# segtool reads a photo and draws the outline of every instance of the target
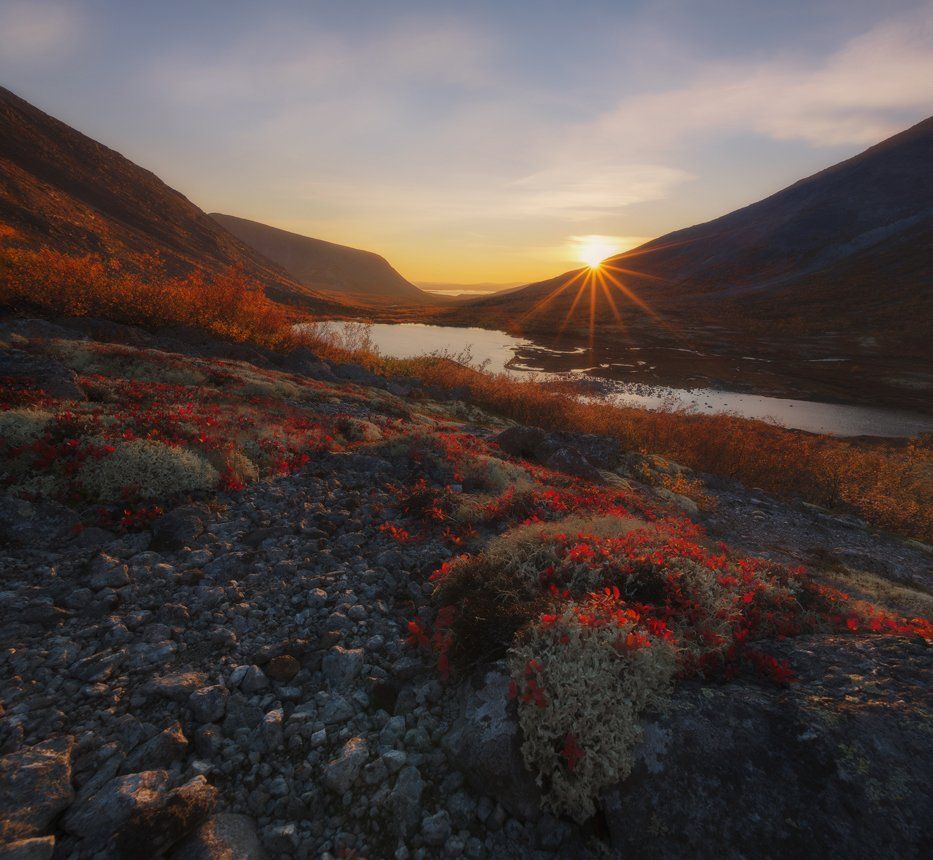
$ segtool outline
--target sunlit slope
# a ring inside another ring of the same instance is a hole
[[[179,192],[166,185],[156,175],[47,114],[7,90],[0,87],[0,225],[4,225],[6,239],[31,249],[47,248],[69,254],[91,254],[132,267],[135,258],[159,255],[169,272],[187,272],[197,267],[215,273],[234,266],[262,282],[271,297],[319,310],[333,305],[294,280],[284,271],[233,236]]]

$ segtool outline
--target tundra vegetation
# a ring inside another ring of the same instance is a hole
[[[874,524],[925,540],[931,537],[930,440],[899,449],[867,448],[730,417],[647,412],[585,403],[537,385],[484,374],[440,357],[401,362],[286,327],[285,314],[237,275],[147,278],[82,257],[7,249],[0,277],[0,305],[49,315],[98,316],[153,327],[185,324],[274,352],[305,346],[331,362],[352,358],[377,372],[418,378],[422,387],[414,405],[381,389],[267,368],[243,361],[200,358],[157,350],[70,340],[17,341],[15,347],[53,358],[72,371],[87,400],[59,401],[31,385],[5,379],[0,395],[0,484],[5,492],[30,500],[51,498],[78,511],[82,525],[137,530],[175,503],[295,472],[321,456],[356,450],[399,463],[393,491],[399,515],[378,528],[400,543],[439,541],[455,554],[433,574],[435,609],[410,621],[410,645],[431,655],[444,682],[503,658],[512,675],[511,694],[523,735],[522,755],[552,809],[581,821],[591,817],[598,792],[628,775],[643,716],[663,707],[674,685],[687,677],[722,682],[741,676],[783,686],[794,682],[792,667],[768,653],[767,642],[822,631],[933,638],[931,625],[853,598],[805,571],[750,557],[709,539],[699,525],[620,479],[594,483],[509,456],[468,421],[502,428],[512,422],[611,435],[627,450],[664,455],[702,472],[719,473],[779,493],[853,511]],[[380,424],[353,415],[353,400],[383,398]],[[667,486],[703,498],[703,487],[683,476]],[[459,388],[467,402],[439,402],[427,392]]]

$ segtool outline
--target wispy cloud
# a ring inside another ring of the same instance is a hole
[[[933,110],[933,50],[933,4],[868,31],[819,62],[805,62],[797,58],[733,64],[709,63],[688,86],[624,99],[607,113],[577,129],[575,139],[590,148],[638,152],[681,145],[699,135],[709,136],[752,132],[780,140],[801,140],[817,147],[872,143],[904,127],[903,113],[913,111],[917,119]]]
[[[61,2],[44,2],[40,0],[6,0],[0,6],[0,47],[7,60],[32,64],[47,62],[58,54],[74,47],[83,30],[83,20],[74,5]]]

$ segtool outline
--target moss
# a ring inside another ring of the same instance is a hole
[[[78,480],[88,494],[98,501],[114,501],[119,499],[128,487],[142,498],[164,498],[193,492],[213,489],[219,481],[218,472],[201,456],[188,449],[170,447],[158,441],[136,440],[119,444],[113,453],[101,458],[86,461],[78,473]]]
[[[10,447],[18,447],[30,444],[43,436],[52,420],[52,415],[44,411],[25,409],[13,409],[0,413],[0,439]]]
[[[156,350],[143,349],[121,346],[101,346],[72,341],[55,341],[54,353],[69,368],[82,375],[96,375],[170,384],[197,386],[206,383],[207,375],[201,368],[199,361]]]

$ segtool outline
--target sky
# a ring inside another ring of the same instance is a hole
[[[99,0],[0,0],[0,84],[152,171],[204,209],[238,215],[300,233],[378,252],[415,283],[523,283],[560,274],[601,248],[610,253],[731,211],[852,154],[933,114],[933,1],[907,0],[729,0],[420,2],[287,2]]]

